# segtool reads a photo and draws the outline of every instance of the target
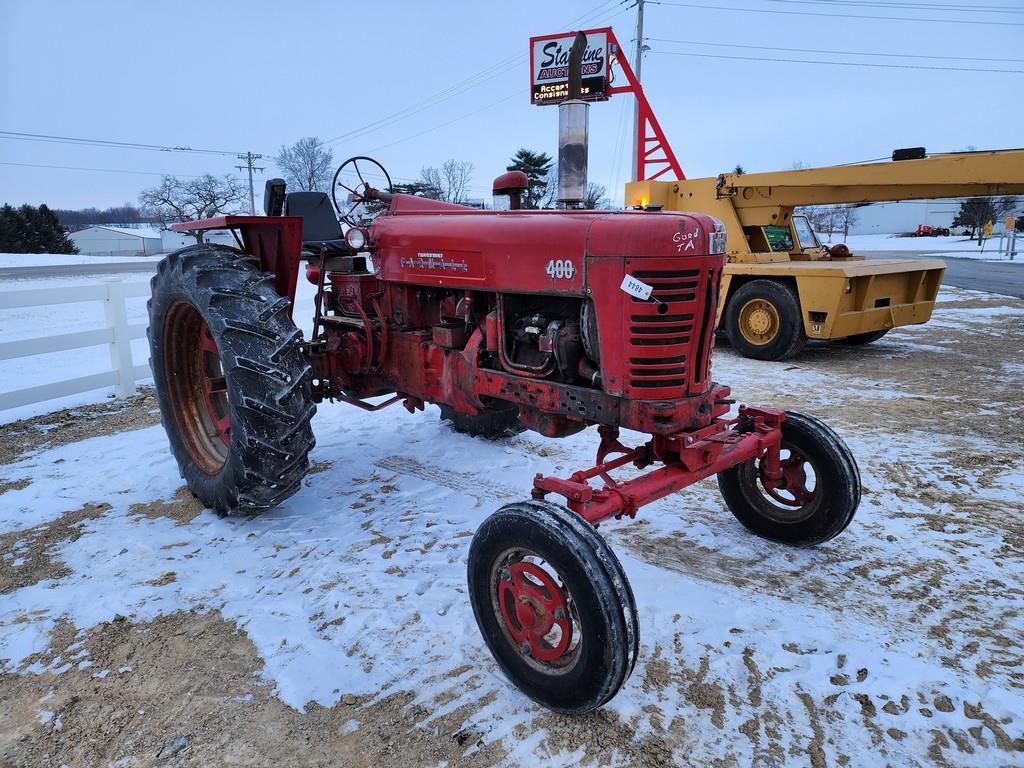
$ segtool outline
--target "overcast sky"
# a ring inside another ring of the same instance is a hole
[[[265,154],[266,174],[275,173],[271,157],[281,145],[309,135],[331,140],[336,162],[356,153],[373,155],[400,179],[417,177],[421,168],[454,158],[474,163],[474,195],[483,197],[518,146],[556,152],[557,108],[529,105],[528,37],[578,28],[611,25],[627,49],[635,36],[635,0],[519,0],[515,2],[306,2],[191,2],[0,0],[0,131],[6,131]],[[693,3],[647,3],[645,33],[651,48],[642,65],[646,92],[688,176],[711,176],[741,164],[749,171],[851,162],[887,156],[894,147],[925,146],[931,151],[1024,146],[1024,0],[905,2],[845,0],[699,0]],[[158,181],[160,174],[237,173],[232,155],[131,150],[0,138],[0,202],[103,207],[137,200],[139,190]],[[591,108],[590,177],[620,197],[629,172],[629,97],[617,97]],[[725,57],[859,62],[863,64],[1017,70],[1012,73],[760,61]],[[408,109],[446,90],[448,96],[412,113]],[[963,12],[970,5],[1004,12]],[[905,17],[916,21],[848,16]],[[383,119],[407,109],[400,119]]]

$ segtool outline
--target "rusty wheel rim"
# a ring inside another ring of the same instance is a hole
[[[199,311],[189,302],[177,301],[168,310],[163,335],[163,366],[170,403],[179,434],[193,462],[205,473],[215,475],[224,467],[230,444],[230,413],[226,382],[217,345]]]
[[[758,346],[763,346],[772,342],[779,333],[781,322],[777,308],[770,301],[760,298],[748,300],[742,307],[739,314],[739,329],[744,339],[751,344]]]
[[[776,522],[785,523],[798,523],[811,517],[817,509],[822,495],[820,484],[821,473],[807,453],[784,440],[780,446],[780,466],[783,477],[776,483],[765,478],[760,461],[746,473],[745,482],[756,505],[764,516]]]
[[[506,640],[531,667],[545,674],[565,674],[575,666],[581,656],[582,630],[577,608],[568,589],[555,569],[542,558],[528,550],[516,548],[504,551],[495,561],[490,580],[492,609],[500,618],[499,623]]]

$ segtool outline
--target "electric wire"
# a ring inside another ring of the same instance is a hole
[[[889,21],[909,21],[925,23],[940,23],[967,24],[991,26],[1024,26],[1024,22],[994,21],[971,19],[940,19],[917,17],[884,16],[824,13],[819,12],[725,6],[710,5],[697,3],[677,2],[673,0],[645,0],[649,3],[659,5],[721,11],[736,11],[750,13],[808,16],[838,19],[842,18]]]
[[[737,48],[757,50],[784,51],[794,53],[804,53],[857,56],[872,56],[894,58],[925,59],[957,61],[978,61],[1004,63],[1024,63],[1024,59],[934,55],[927,55],[896,53],[845,51],[841,51],[742,44],[719,43],[691,40],[685,40],[645,37],[645,41],[678,44],[716,47]]]
[[[871,62],[847,62],[820,60],[743,56],[660,50],[654,49],[651,53],[670,55],[732,60],[823,65],[854,67],[865,67],[891,69],[903,69],[989,73],[1024,74],[1024,70],[1014,70],[987,68],[972,68],[898,64],[890,64]]]

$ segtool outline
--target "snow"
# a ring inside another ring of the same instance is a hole
[[[110,231],[117,233],[143,238],[160,239],[162,230],[156,227],[122,227],[103,225],[93,225],[78,232],[95,229]]]
[[[102,345],[0,361],[0,393],[106,371],[112,368],[108,345]],[[106,327],[104,307],[100,300],[59,305],[59,328],[55,323],[55,310],[46,306],[0,310],[0,339],[11,341]],[[0,292],[36,289],[70,290],[112,279],[134,284],[147,284],[150,276],[145,273],[128,273],[123,276],[43,278],[21,279],[0,279]],[[11,409],[0,411],[0,424],[64,408],[80,406],[113,396],[113,387],[103,389]],[[148,324],[146,308],[147,296],[126,298],[126,312],[129,324]],[[133,361],[137,366],[148,360],[148,345],[145,338],[132,340]],[[62,258],[87,260],[91,257],[71,256]],[[138,261],[126,258],[109,261]],[[0,267],[5,265],[0,255]]]
[[[86,254],[18,254],[0,253],[0,268],[15,267],[86,265],[93,265],[115,263],[137,263],[144,259],[153,260],[155,256],[105,256],[99,257]],[[0,290],[8,290],[6,282],[0,282]]]
[[[264,661],[263,675],[283,702],[301,711],[312,701],[331,707],[347,693],[381,698],[406,690],[430,711],[420,726],[472,704],[468,722],[510,750],[512,763],[579,763],[582,754],[550,752],[552,720],[505,681],[480,640],[466,595],[465,560],[470,535],[495,507],[525,497],[535,474],[575,470],[594,452],[594,429],[558,442],[530,434],[492,443],[454,434],[438,420],[436,408],[413,417],[396,407],[375,414],[325,403],[317,416],[314,461],[330,463],[330,470],[309,475],[300,492],[278,508],[255,519],[222,519],[206,510],[188,524],[133,514],[132,505],[173,498],[182,483],[160,426],[105,436],[42,451],[0,468],[0,481],[31,478],[29,486],[2,494],[0,531],[15,531],[53,520],[87,502],[107,502],[111,510],[82,524],[84,535],[51,550],[74,574],[58,582],[44,581],[0,596],[0,668],[41,673],[25,661],[48,646],[48,634],[63,616],[82,631],[122,614],[137,623],[182,610],[218,610],[245,631]],[[1012,589],[977,592],[977,584],[1018,584],[1020,562],[1005,555],[1007,541],[999,528],[973,522],[971,511],[939,504],[949,523],[934,527],[935,501],[892,496],[889,472],[912,457],[924,487],[952,495],[962,486],[949,475],[948,454],[992,451],[991,443],[881,424],[875,432],[843,432],[860,462],[866,492],[856,523],[833,543],[811,550],[792,550],[752,537],[724,511],[712,480],[644,508],[638,521],[609,522],[601,528],[620,556],[638,600],[642,648],[634,675],[607,708],[610,717],[632,724],[638,740],[680,717],[676,759],[745,764],[759,762],[758,747],[736,733],[753,718],[772,717],[784,724],[782,765],[804,765],[814,728],[825,729],[827,763],[835,765],[841,752],[863,761],[907,765],[925,760],[935,729],[966,730],[979,724],[965,709],[980,702],[995,719],[1020,718],[1024,703],[1013,663],[996,663],[986,678],[949,659],[973,643],[977,658],[1013,659],[997,636],[975,632],[977,626],[1003,626],[1014,637],[1024,632],[1020,595]],[[780,391],[813,391],[824,403],[931,395],[835,378],[790,364],[764,365],[721,354],[715,360],[716,376],[742,394],[770,375]],[[1021,310],[1010,307],[955,307],[987,295],[944,288],[932,326],[987,331]],[[975,496],[1012,507],[1024,496],[1024,474],[1014,466],[967,481]],[[885,759],[862,720],[860,696],[875,702],[879,728],[897,727],[907,738],[887,742]],[[699,683],[745,703],[712,712],[689,695]],[[0,317],[0,335],[14,339],[38,332],[38,316]],[[0,389],[40,373],[24,360],[0,364]],[[60,364],[61,375],[82,375],[92,363],[108,364],[104,349]],[[911,328],[885,347],[896,360],[928,336]],[[1005,754],[977,746],[972,754],[956,753],[963,766],[1005,762]],[[949,696],[954,711],[922,714],[917,697]],[[944,609],[970,611],[971,621],[951,621],[935,636],[933,617]],[[839,721],[816,720],[807,702],[820,706],[831,696]],[[908,696],[913,705],[897,716],[881,711],[882,704]],[[931,589],[909,578],[916,568],[935,574],[941,585]],[[97,319],[84,310],[67,318],[69,332]],[[311,287],[301,281],[299,317],[306,318]],[[148,584],[170,570],[178,577],[165,587]],[[664,669],[673,682],[655,687],[647,682]],[[72,664],[59,658],[48,670],[58,675]],[[1005,375],[1019,377],[1019,364],[1006,363]],[[130,322],[141,322],[145,311],[135,306]],[[949,594],[963,603],[940,605]],[[900,593],[925,588],[924,596]]]
[[[985,241],[984,248],[980,248],[976,242],[962,236],[936,237],[902,237],[894,235],[875,234],[871,235],[850,235],[844,238],[841,233],[832,235],[831,241],[826,233],[818,233],[819,238],[824,245],[845,243],[854,254],[869,254],[873,252],[895,251],[919,253],[924,257],[972,259],[986,261],[1008,261],[1007,257],[999,253],[1000,240],[997,234]],[[1024,235],[1018,233],[1018,261],[1024,262]]]

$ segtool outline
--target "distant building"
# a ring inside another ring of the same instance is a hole
[[[196,245],[196,238],[186,233],[181,233],[168,230],[163,230],[160,234],[162,252],[171,252],[189,246]],[[204,243],[220,244],[238,248],[239,246],[230,230],[210,230],[205,233]]]
[[[916,231],[919,225],[928,225],[932,227],[950,228],[960,208],[961,199],[939,199],[876,203],[856,207],[856,218],[850,229],[850,235],[881,234],[896,234]]]
[[[161,238],[159,229],[151,227],[130,228],[101,225],[95,225],[69,234],[70,239],[74,242],[80,253],[90,255],[112,255],[125,256],[155,254],[161,252]]]

